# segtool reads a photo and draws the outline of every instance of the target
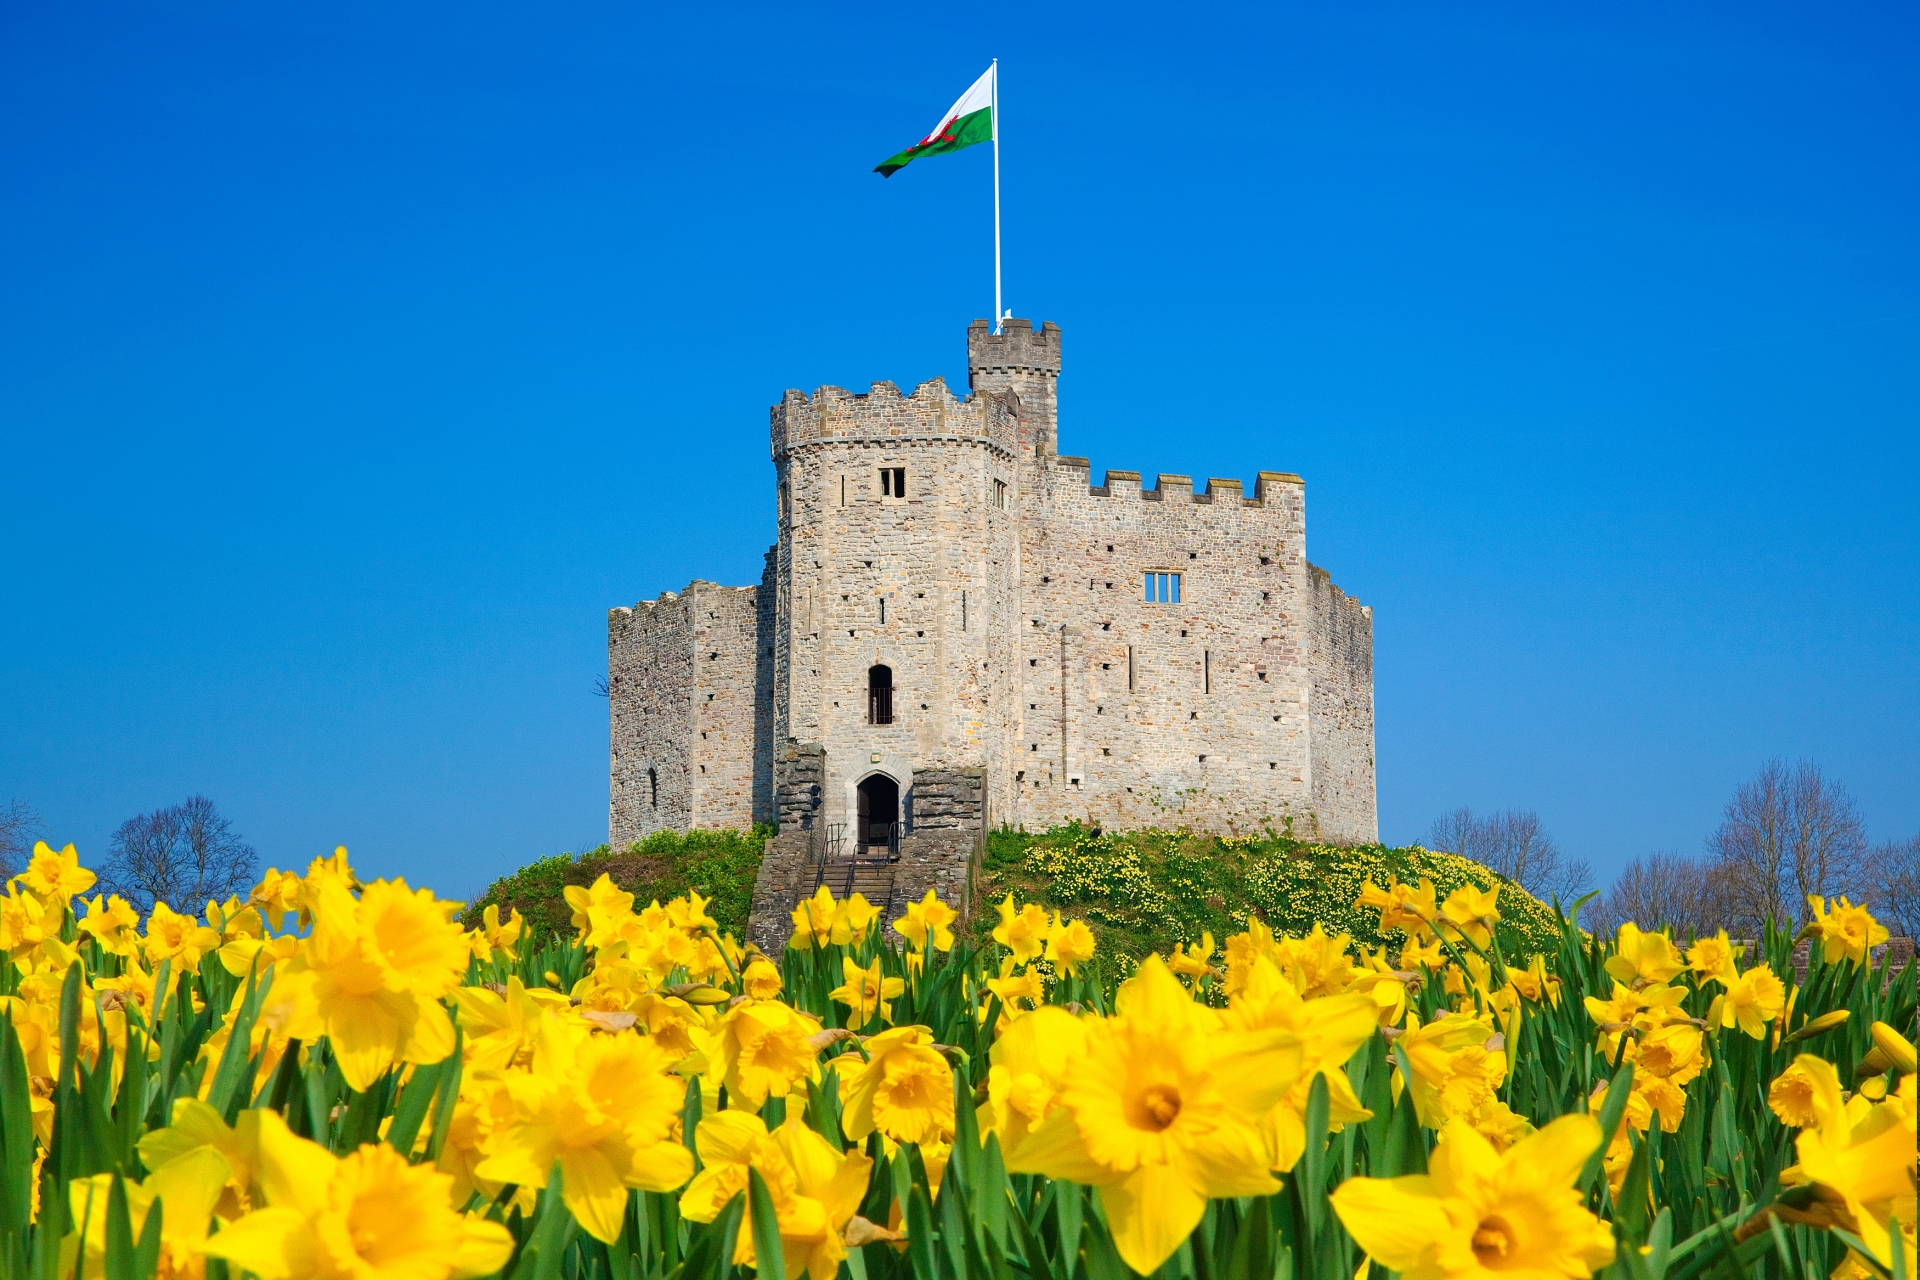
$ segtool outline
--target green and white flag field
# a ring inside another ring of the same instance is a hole
[[[996,95],[996,67],[989,67],[943,116],[937,126],[923,139],[881,163],[874,171],[887,178],[919,157],[946,154],[995,139],[994,110]]]

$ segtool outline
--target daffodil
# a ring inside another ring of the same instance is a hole
[[[991,1047],[987,1101],[979,1108],[981,1130],[998,1132],[1003,1153],[1013,1153],[1055,1105],[1060,1085],[1070,1067],[1085,1053],[1088,1024],[1057,1006],[1046,1006],[1008,1024]]]
[[[1765,1034],[1765,1024],[1775,1019],[1786,1008],[1785,986],[1766,964],[1761,964],[1739,975],[1726,992],[1715,1000],[1714,1011],[1718,1013],[1717,1024],[1725,1028],[1737,1027],[1753,1039],[1761,1039]],[[1710,1011],[1709,1022],[1717,1021]]]
[[[1812,1185],[1819,1195],[1811,1215],[1782,1217],[1844,1227],[1861,1240],[1881,1268],[1891,1268],[1894,1247],[1904,1250],[1909,1275],[1914,1262],[1912,1238],[1894,1232],[1893,1221],[1911,1225],[1915,1215],[1916,1155],[1916,1109],[1915,1076],[1903,1076],[1899,1093],[1877,1104],[1836,1108],[1824,1075],[1820,1086],[1827,1099],[1814,1107],[1817,1125],[1803,1129],[1796,1141],[1798,1164],[1781,1172],[1782,1185]]]
[[[204,1250],[215,1208],[229,1177],[228,1165],[215,1151],[203,1148],[152,1172],[142,1183],[126,1182],[125,1191],[133,1239],[139,1240],[145,1233],[149,1216],[157,1207],[161,1213],[158,1276],[187,1277],[204,1275]],[[105,1173],[67,1183],[72,1222],[84,1225],[82,1270],[87,1274],[108,1275],[106,1259],[107,1212],[113,1174]]]
[[[835,1062],[842,1073],[840,1084],[843,1129],[848,1139],[858,1142],[876,1130],[895,1142],[924,1143],[952,1138],[955,1120],[952,1071],[945,1057],[933,1045],[932,1035],[925,1027],[895,1028],[865,1041],[866,1062],[856,1067],[857,1060],[844,1056]]]
[[[568,1014],[570,1006],[566,995],[543,988],[527,989],[517,974],[509,977],[504,989],[498,992],[484,987],[460,987],[451,993],[460,1013],[464,1037],[464,1055],[470,1070],[499,1071],[528,1064],[533,1055],[537,1034],[546,1017]]]
[[[1015,956],[1009,955],[1003,957],[998,977],[988,979],[986,985],[989,991],[1000,999],[1004,1016],[1010,1017],[1039,1006],[1045,1000],[1045,990],[1041,974],[1037,966],[1030,965],[1019,973],[1015,973]],[[980,1012],[982,1021],[989,1011],[983,1008]]]
[[[742,974],[743,993],[755,1000],[774,1000],[782,992],[783,982],[778,968],[764,956],[756,956],[746,967]]]
[[[1213,975],[1211,960],[1216,945],[1210,931],[1204,932],[1200,942],[1184,944],[1175,943],[1168,963],[1173,972],[1179,975],[1205,979]]]
[[[43,841],[37,841],[27,867],[15,880],[50,902],[64,907],[72,897],[85,893],[96,881],[95,873],[80,866],[75,846],[69,843],[57,853]]]
[[[858,1149],[842,1153],[794,1116],[770,1133],[758,1115],[728,1110],[702,1120],[694,1137],[703,1167],[680,1199],[679,1214],[694,1222],[711,1222],[734,1197],[747,1191],[750,1170],[758,1171],[766,1184],[779,1223],[786,1280],[806,1274],[813,1280],[832,1280],[848,1253],[843,1234],[865,1196],[873,1161]],[[736,1237],[734,1264],[757,1266],[752,1230],[741,1230]]]
[[[512,1254],[513,1239],[502,1225],[461,1215],[449,1207],[450,1177],[427,1165],[414,1166],[386,1145],[367,1145],[342,1158],[290,1132],[277,1112],[260,1113],[257,1179],[267,1202],[205,1241],[199,1248],[265,1280],[370,1280],[374,1277],[405,1277],[409,1280],[453,1280],[490,1274],[503,1266]]]
[[[1259,1129],[1264,1116],[1290,1091],[1302,1071],[1302,1047],[1296,1035],[1280,1029],[1232,1032],[1221,1029],[1218,1015],[1194,1003],[1161,959],[1151,956],[1118,991],[1115,1017],[1088,1022],[1086,1051],[1059,1083],[1059,1103],[1008,1157],[1009,1171],[1044,1174],[1096,1186],[1119,1255],[1134,1271],[1150,1275],[1192,1233],[1212,1197],[1273,1194],[1278,1185],[1269,1172],[1273,1159]]]
[[[1666,1079],[1676,1086],[1684,1086],[1697,1077],[1706,1065],[1701,1032],[1693,1025],[1683,1022],[1669,1022],[1650,1031],[1640,1039],[1632,1055],[1638,1071]]]
[[[1412,1280],[1477,1280],[1491,1272],[1541,1277],[1587,1277],[1613,1260],[1615,1248],[1611,1230],[1588,1211],[1573,1184],[1601,1139],[1599,1125],[1588,1116],[1565,1116],[1500,1153],[1464,1118],[1447,1123],[1426,1174],[1389,1179],[1353,1178],[1341,1184],[1330,1197],[1337,1215],[1357,1244],[1376,1261]]]
[[[169,1126],[147,1132],[136,1145],[143,1163],[154,1171],[206,1151],[219,1155],[226,1188],[217,1194],[215,1207],[224,1217],[237,1218],[249,1207],[254,1168],[259,1163],[259,1124],[262,1111],[241,1111],[231,1127],[218,1110],[196,1097],[183,1097],[175,1100]]]
[[[830,941],[836,945],[855,946],[864,940],[880,914],[880,910],[872,905],[862,894],[856,891],[849,894],[836,911],[830,931]]]
[[[870,967],[864,968],[851,957],[842,957],[844,984],[830,992],[830,999],[846,1006],[849,1011],[848,1024],[856,1029],[866,1026],[876,1015],[886,1021],[891,1022],[891,1000],[905,992],[905,980],[895,977],[883,977],[881,958],[876,954]]]
[[[1866,965],[1871,949],[1888,940],[1889,931],[1873,917],[1866,907],[1853,905],[1846,897],[1835,898],[1830,906],[1821,895],[1809,895],[1807,900],[1812,916],[1806,932],[1820,940],[1825,962],[1832,965],[1845,959],[1857,965]]]
[[[436,1063],[453,1052],[453,1027],[439,1000],[455,987],[467,965],[468,951],[459,927],[451,918],[459,904],[435,899],[429,890],[410,890],[404,880],[374,882],[355,900],[343,879],[329,874],[309,883],[316,928],[275,984],[298,1002],[287,1032],[304,1042],[325,1034],[349,1086],[364,1092],[396,1062]]]
[[[1439,913],[1435,902],[1436,892],[1430,881],[1423,880],[1417,889],[1395,880],[1387,890],[1380,889],[1368,878],[1353,906],[1375,908],[1381,913],[1377,930],[1382,935],[1394,929],[1401,929],[1410,941],[1434,939],[1433,924]]]
[[[95,938],[103,950],[116,956],[127,957],[137,954],[139,947],[138,927],[139,915],[125,899],[116,894],[108,896],[96,895],[87,903],[87,915],[77,923],[79,929]]]
[[[1079,919],[1063,921],[1059,912],[1055,912],[1049,931],[1046,948],[1046,958],[1068,977],[1076,976],[1079,967],[1090,961],[1095,953],[1095,938],[1088,926]],[[1207,949],[1211,950],[1211,935],[1206,937]]]
[[[1874,1021],[1870,1027],[1870,1036],[1876,1048],[1886,1059],[1893,1070],[1902,1075],[1912,1075],[1916,1069],[1916,1054],[1915,1045],[1893,1027],[1883,1021]]]
[[[1422,1125],[1439,1130],[1450,1118],[1470,1116],[1491,1097],[1505,1074],[1505,1055],[1503,1049],[1488,1047],[1495,1034],[1489,1023],[1470,1015],[1452,1014],[1420,1026],[1415,1016],[1411,1028],[1396,1042],[1412,1069],[1410,1086],[1417,1115]]]
[[[197,970],[202,956],[218,949],[222,943],[219,932],[203,923],[196,917],[175,912],[164,902],[156,901],[148,916],[143,946],[149,966],[157,968],[161,961],[172,959],[176,974]]]
[[[1738,977],[1736,962],[1745,949],[1730,940],[1726,929],[1722,928],[1715,937],[1697,939],[1688,947],[1686,955],[1689,969],[1702,980],[1718,981],[1723,987],[1730,987]]]
[[[1469,883],[1453,891],[1441,905],[1438,929],[1441,936],[1450,940],[1463,938],[1482,950],[1491,946],[1492,928],[1502,917],[1497,905],[1500,884],[1482,890]]]
[[[1819,1123],[1823,1115],[1844,1112],[1844,1105],[1837,1072],[1831,1064],[1814,1055],[1801,1054],[1770,1083],[1768,1093],[1768,1106],[1779,1120],[1788,1127],[1802,1128]]]
[[[1687,964],[1666,933],[1642,931],[1635,923],[1629,921],[1620,925],[1615,953],[1605,961],[1606,971],[1616,980],[1636,989],[1665,983],[1687,969]]]
[[[663,1192],[679,1188],[693,1174],[692,1157],[673,1134],[687,1092],[682,1081],[668,1074],[674,1055],[647,1037],[632,1035],[588,1036],[553,1019],[541,1025],[530,1072],[504,1077],[514,1107],[513,1118],[495,1131],[492,1153],[474,1169],[477,1176],[501,1183],[542,1186],[557,1162],[561,1170],[564,1201],[582,1228],[609,1245],[619,1237],[631,1187]]]
[[[283,872],[270,867],[260,882],[250,893],[248,901],[258,909],[271,928],[276,932],[282,929],[288,914],[295,915],[298,925],[303,928],[310,922],[303,909],[303,878],[292,871]]]
[[[517,961],[518,955],[514,945],[524,932],[525,922],[517,908],[511,908],[509,919],[504,922],[500,919],[500,909],[498,903],[490,903],[483,909],[481,926],[469,934],[471,948],[476,959],[486,962],[497,952],[510,961]]]
[[[718,1069],[729,1094],[756,1110],[771,1096],[785,1097],[805,1081],[819,1079],[818,1051],[809,1038],[821,1029],[819,1021],[781,1002],[748,1000],[732,1008],[717,1026]]]
[[[1348,1123],[1366,1121],[1374,1114],[1357,1099],[1343,1066],[1372,1036],[1376,1026],[1375,998],[1363,991],[1306,1001],[1269,961],[1263,958],[1257,961],[1246,988],[1234,996],[1221,1023],[1233,1031],[1284,1030],[1300,1045],[1300,1073],[1292,1086],[1262,1119],[1262,1131],[1274,1153],[1273,1170],[1283,1173],[1291,1171],[1306,1147],[1305,1113],[1315,1077],[1326,1080],[1329,1130],[1337,1132]]]
[[[923,952],[930,948],[944,952],[950,951],[954,942],[952,926],[957,919],[957,913],[938,898],[934,890],[929,889],[919,903],[908,903],[903,917],[892,924],[893,929],[907,939],[914,949]]]
[[[1013,895],[1010,891],[999,905],[1000,923],[992,932],[993,941],[1011,951],[1016,963],[1025,964],[1042,955],[1049,931],[1049,923],[1045,912],[1038,904],[1029,903],[1019,908],[1015,908]]]
[[[817,887],[814,896],[799,903],[791,912],[793,931],[788,943],[788,947],[799,950],[809,950],[830,945],[838,910],[830,890],[823,884]]]

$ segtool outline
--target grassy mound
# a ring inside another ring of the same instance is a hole
[[[1243,929],[1256,911],[1274,932],[1305,933],[1318,921],[1329,933],[1348,933],[1367,947],[1385,942],[1376,932],[1377,912],[1352,906],[1367,877],[1383,888],[1396,879],[1409,883],[1431,879],[1440,899],[1468,882],[1483,890],[1499,883],[1500,941],[1506,955],[1521,958],[1553,949],[1558,932],[1554,911],[1480,863],[1419,847],[1393,848],[1377,845],[1349,848],[1306,844],[1282,838],[1216,836],[1185,831],[1095,832],[1076,823],[1040,834],[1001,830],[990,834],[975,923],[983,934],[999,919],[990,904],[1009,893],[1088,920],[1108,954],[1137,958],[1212,933],[1217,942]]]
[[[755,878],[771,826],[757,826],[749,830],[698,830],[685,834],[660,832],[615,854],[606,844],[579,855],[565,853],[542,859],[492,883],[486,893],[468,905],[465,921],[477,925],[487,905],[498,904],[502,917],[516,907],[527,922],[534,947],[551,937],[571,935],[571,912],[562,892],[567,885],[590,885],[604,872],[642,906],[656,899],[663,902],[692,890],[712,899],[708,909],[723,930],[744,936]]]

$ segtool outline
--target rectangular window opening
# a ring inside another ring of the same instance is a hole
[[[1181,603],[1181,573],[1147,572],[1143,576],[1143,601],[1149,603]]]
[[[1135,651],[1133,646],[1127,646],[1127,671],[1128,687],[1131,692],[1135,687]]]
[[[1203,692],[1210,694],[1211,690],[1210,671],[1210,650],[1203,650]]]
[[[995,507],[1002,510],[1008,509],[1008,485],[1003,481],[996,479],[993,483],[993,502]]]
[[[962,631],[965,632],[968,628],[968,597],[967,593],[964,589],[961,593]]]
[[[886,598],[883,596],[879,598],[879,623],[884,626],[886,622]]]
[[[882,497],[905,498],[905,469],[902,467],[880,468]]]
[[[840,477],[840,506],[845,508],[846,504],[846,479],[844,475]]]

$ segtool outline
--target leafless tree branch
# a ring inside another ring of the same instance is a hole
[[[230,895],[244,894],[254,883],[258,863],[253,848],[245,843],[207,797],[196,795],[185,802],[127,820],[113,835],[99,878],[103,891],[120,894],[144,914],[157,899],[182,912],[197,914],[209,900],[220,902]]]
[[[1557,847],[1534,810],[1510,810],[1481,817],[1465,806],[1434,821],[1427,838],[1428,846],[1473,859],[1520,884],[1536,897],[1568,904],[1589,886],[1592,877],[1586,861],[1567,856]]]
[[[1842,784],[1827,781],[1814,761],[1802,761],[1791,767],[1774,758],[1738,788],[1725,809],[1722,823],[1708,838],[1705,846],[1727,889],[1731,923],[1755,937],[1768,917],[1784,925],[1807,915],[1807,895],[1862,894],[1866,833],[1853,799]]]
[[[25,801],[15,799],[0,807],[0,878],[11,876],[25,867],[35,843],[42,833],[43,825],[38,813]]]

